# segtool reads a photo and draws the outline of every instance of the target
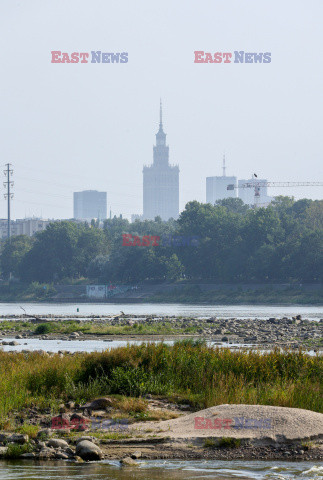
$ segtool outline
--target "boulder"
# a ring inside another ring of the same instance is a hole
[[[76,455],[80,457],[84,460],[92,461],[95,460],[100,460],[103,458],[103,454],[100,448],[92,442],[91,442],[87,440],[83,440],[76,445]]]
[[[77,444],[83,441],[88,441],[94,443],[96,443],[96,439],[94,437],[88,436],[83,436],[78,438],[77,438],[75,443]]]
[[[0,447],[0,458],[4,457],[6,455],[7,451],[7,447]]]
[[[56,452],[55,455],[55,459],[68,459],[69,457],[66,453],[62,452]]]
[[[37,439],[40,440],[45,440],[51,436],[52,434],[52,433],[51,429],[47,428],[48,429],[43,429],[38,432],[37,435]]]
[[[52,438],[47,442],[47,446],[57,448],[66,448],[69,446],[67,442],[66,441],[62,439]]]
[[[121,465],[124,466],[137,466],[138,464],[135,460],[130,457],[125,457],[125,458],[120,460]]]
[[[2,432],[1,434],[0,432],[0,443],[7,443],[7,440],[8,442],[10,435],[11,437],[11,434]]]
[[[50,459],[55,457],[55,451],[54,449],[45,447],[46,448],[42,448],[38,454],[38,458],[41,459]]]
[[[94,400],[90,403],[87,404],[80,408],[83,408],[81,409],[99,410],[106,409],[104,408],[110,407],[113,405],[113,401],[108,397],[102,397],[104,398],[99,398]]]
[[[8,441],[15,443],[22,444],[24,444],[28,442],[29,440],[29,436],[26,434],[13,434],[9,437]]]
[[[141,457],[141,453],[140,451],[136,451],[131,454],[131,459],[139,459]]]

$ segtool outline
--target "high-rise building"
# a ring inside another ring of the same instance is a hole
[[[236,198],[237,196],[237,192],[236,188],[227,191],[227,185],[232,184],[236,187],[237,185],[237,177],[233,176],[226,176],[225,154],[223,157],[223,176],[206,177],[206,202],[214,205],[216,201],[231,197]]]
[[[88,190],[80,192],[74,192],[74,218],[77,219],[90,221],[93,219],[105,220],[107,217],[107,193],[94,190]]]
[[[179,166],[174,166],[169,164],[169,146],[166,145],[166,135],[163,130],[162,115],[162,106],[160,102],[160,118],[159,129],[156,135],[156,144],[153,148],[153,165],[143,167],[143,219],[153,219],[159,215],[164,221],[172,218],[176,219],[179,214]]]

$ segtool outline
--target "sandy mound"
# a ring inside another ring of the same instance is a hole
[[[143,431],[151,430],[149,435],[156,435],[160,437],[169,437],[175,440],[189,440],[209,437],[216,438],[227,437],[251,440],[258,444],[277,443],[282,443],[314,439],[323,439],[323,414],[302,409],[257,405],[232,404],[216,406],[174,419],[157,423],[152,422],[136,424],[136,429]]]

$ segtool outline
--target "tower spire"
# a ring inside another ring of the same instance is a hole
[[[162,102],[160,97],[160,121],[159,126],[162,130],[163,127],[162,122]]]
[[[226,175],[226,171],[225,158],[225,152],[223,155],[223,168],[222,166],[223,170],[223,177],[227,176]]]

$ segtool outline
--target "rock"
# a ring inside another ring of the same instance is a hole
[[[74,409],[75,407],[75,402],[71,401],[70,401],[66,403],[66,407],[69,409]]]
[[[141,452],[139,451],[137,451],[132,454],[131,455],[131,459],[139,459],[141,456]]]
[[[37,435],[37,439],[40,440],[47,440],[52,434],[52,433],[51,429],[47,428],[48,429],[43,429],[38,432]]]
[[[47,446],[57,448],[65,448],[69,446],[67,442],[65,440],[61,439],[52,438],[47,442]]]
[[[5,456],[7,452],[7,447],[0,447],[0,458]]]
[[[39,458],[42,459],[47,459],[54,458],[55,456],[55,450],[50,448],[44,447],[46,448],[42,448],[38,455]]]
[[[138,464],[135,460],[130,457],[125,457],[125,458],[120,460],[121,465],[124,466],[137,466]]]
[[[55,458],[58,459],[68,459],[69,457],[66,453],[62,452],[56,452],[55,454]]]
[[[8,440],[10,436],[10,434],[8,433],[0,433],[0,442],[2,443],[6,443]]]
[[[24,444],[28,442],[29,440],[29,436],[26,434],[12,434],[9,438],[8,440],[11,442],[20,444]]]
[[[74,457],[74,461],[80,463],[84,462],[83,461],[83,459],[79,456],[75,455]]]
[[[15,346],[19,345],[19,343],[15,341],[12,341],[7,344],[11,346]]]
[[[222,337],[221,341],[224,342],[228,342],[228,338],[229,337],[225,336],[223,337]]]
[[[91,442],[95,444],[96,443],[96,439],[94,437],[88,436],[83,436],[76,439],[76,444],[80,443],[82,441],[87,441]]]
[[[60,413],[62,414],[67,412],[67,409],[65,405],[64,404],[60,404],[59,407],[59,413]]]
[[[29,452],[27,453],[22,454],[21,453],[20,458],[35,458],[35,453],[31,452]]]
[[[74,457],[74,451],[69,447],[62,449],[64,450],[64,454],[65,453],[70,457]]]
[[[19,335],[15,336],[15,339],[21,339],[24,337],[22,335]]]
[[[112,400],[108,397],[102,397],[104,398],[99,398],[94,400],[90,403],[82,407],[83,409],[88,408],[92,410],[99,410],[104,409],[113,405],[113,404]]]
[[[100,460],[103,458],[103,454],[100,448],[92,442],[85,440],[83,440],[76,445],[76,455],[79,456],[84,460]]]

